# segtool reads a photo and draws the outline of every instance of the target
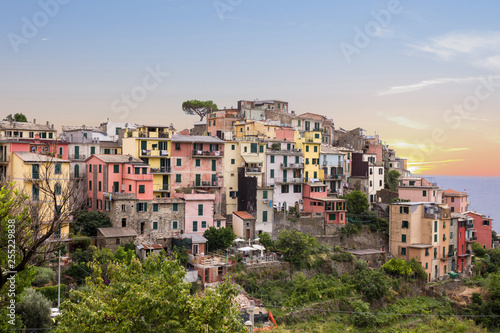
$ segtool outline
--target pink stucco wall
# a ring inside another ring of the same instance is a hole
[[[291,128],[279,128],[281,129],[276,129],[276,138],[277,140],[281,140],[294,141],[294,130]]]
[[[457,196],[449,195],[444,195],[443,198],[444,203],[448,205],[451,209],[453,207],[452,212],[460,213],[464,213],[468,211],[468,199],[469,195],[465,196],[455,195]]]
[[[486,249],[491,249],[492,237],[492,224],[493,220],[489,218],[477,214],[472,212],[466,214],[474,219],[474,227],[475,235],[477,238],[477,242],[481,244],[486,246]],[[484,220],[489,220],[489,225],[486,226],[482,224]]]
[[[205,230],[211,227],[216,227],[214,219],[214,210],[215,194],[207,194],[195,193],[189,194],[179,193],[177,196],[185,200],[185,233],[191,233],[195,232],[201,234],[203,234]],[[203,213],[204,214],[200,215],[198,210],[201,203],[203,206]],[[193,231],[193,221],[197,221],[197,231]],[[202,222],[206,220],[206,227],[202,228]],[[225,227],[225,222],[220,221],[224,224],[220,227]]]
[[[406,188],[398,188],[399,199],[409,200],[413,202],[429,202],[442,203],[442,199],[441,192],[437,190],[425,188],[413,187]],[[423,195],[424,191],[426,191],[426,196]]]

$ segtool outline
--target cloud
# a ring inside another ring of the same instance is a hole
[[[464,151],[472,149],[473,148],[463,147],[461,148],[452,148],[444,149],[441,151],[447,152],[451,152]]]
[[[456,78],[441,78],[426,80],[417,83],[406,85],[398,86],[394,86],[384,91],[378,93],[377,96],[391,95],[396,94],[412,92],[421,90],[425,88],[440,85],[452,83],[460,84],[461,83],[466,83],[475,81],[479,80],[484,77],[480,76],[478,77]],[[492,78],[500,78],[500,76],[492,76]]]
[[[424,144],[418,144],[410,143],[403,141],[398,141],[394,142],[390,142],[389,145],[391,147],[404,149],[419,150],[426,152],[432,151],[447,152],[453,152],[464,151],[472,149],[473,148],[467,147],[461,147],[445,148],[441,146],[437,146]]]
[[[484,68],[492,70],[496,70],[500,69],[500,55],[496,55],[494,56],[490,56],[484,59],[474,62],[474,66],[482,68]]]
[[[479,32],[475,31],[473,32],[454,32],[431,38],[426,42],[415,44],[409,44],[410,47],[418,51],[432,54],[439,57],[444,60],[448,60],[455,56],[460,55],[476,53],[480,51],[491,50],[497,50],[500,46],[500,32],[496,31]]]
[[[399,125],[405,127],[421,130],[428,129],[429,125],[419,122],[402,116],[396,116],[392,117],[387,117],[386,119]]]
[[[426,165],[443,164],[447,164],[451,163],[460,162],[464,161],[464,159],[448,159],[450,160],[434,161],[416,162],[408,162],[408,164],[413,165],[421,166],[422,165]]]

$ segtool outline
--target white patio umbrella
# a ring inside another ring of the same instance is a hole
[[[254,244],[253,247],[254,248],[257,250],[260,250],[261,252],[261,256],[263,256],[263,252],[265,249],[265,247],[260,245]]]
[[[243,252],[250,251],[254,251],[258,249],[251,247],[242,247],[237,249],[240,251],[245,251]]]
[[[233,242],[244,242],[245,240],[240,238],[236,238]]]

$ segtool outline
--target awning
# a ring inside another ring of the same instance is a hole
[[[248,156],[242,155],[242,156],[246,163],[262,163],[262,159],[257,156]]]
[[[239,238],[237,238],[233,241],[236,242],[243,242],[246,240]]]
[[[251,247],[241,247],[243,248],[238,248],[239,251],[246,251],[244,252],[249,251],[255,251],[258,249]]]

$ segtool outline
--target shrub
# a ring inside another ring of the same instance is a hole
[[[43,295],[32,288],[26,289],[21,302],[17,306],[16,312],[20,315],[24,324],[27,328],[37,328],[34,330],[25,330],[28,332],[33,332],[42,329],[46,329],[52,327],[52,322],[50,318],[50,314],[51,302]],[[56,300],[57,298],[57,292],[56,294]]]
[[[55,286],[51,286],[36,288],[36,291],[43,295],[43,296],[54,304],[56,304],[58,297],[58,287],[57,285]],[[65,284],[61,284],[61,300],[66,292],[67,287]]]
[[[369,304],[361,300],[355,300],[353,301],[349,301],[349,305],[351,306],[353,313],[349,316],[350,323],[359,328],[364,327],[374,327],[377,323],[377,317],[370,312]]]
[[[482,244],[476,243],[472,243],[472,249],[475,256],[479,257],[483,257],[488,252],[480,245]]]
[[[41,287],[53,280],[55,279],[56,273],[55,271],[49,268],[45,267],[36,267],[36,275],[34,280],[32,284],[37,287]]]

